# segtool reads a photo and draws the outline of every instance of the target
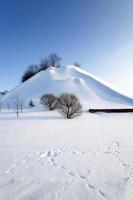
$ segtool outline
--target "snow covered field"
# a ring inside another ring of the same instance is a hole
[[[15,114],[6,112],[0,113],[0,200],[105,200],[133,200],[133,114],[92,114],[85,112],[80,117],[70,120],[64,119],[57,111],[52,112],[48,111],[41,112],[28,112],[28,111],[20,115],[21,118],[17,119]]]

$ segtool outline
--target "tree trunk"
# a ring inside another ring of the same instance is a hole
[[[69,113],[69,108],[68,106],[67,118],[69,119],[70,118]]]

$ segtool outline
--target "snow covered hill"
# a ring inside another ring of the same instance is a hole
[[[81,101],[88,107],[94,107],[92,108],[101,107],[115,107],[122,106],[132,106],[133,104],[133,99],[126,96],[117,91],[111,86],[105,82],[92,75],[81,69],[71,65],[69,66],[56,69],[52,68],[51,68],[45,71],[42,71],[31,78],[25,82],[21,84],[15,88],[2,98],[2,104],[4,104],[11,103],[13,96],[17,94],[19,96],[24,99],[26,105],[28,103],[30,99],[33,99],[37,104],[42,94],[48,93],[52,93],[56,95],[58,95],[64,92],[68,92],[73,93],[80,97]]]

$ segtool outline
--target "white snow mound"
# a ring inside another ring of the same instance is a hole
[[[98,78],[90,74],[84,70],[79,68],[72,65],[69,65],[69,66],[56,69],[51,68],[47,70],[43,71],[40,72],[28,80],[23,83],[22,83],[16,87],[3,97],[2,98],[2,104],[5,105],[12,102],[12,98],[16,95],[17,95],[23,99],[26,105],[28,103],[30,99],[34,100],[37,104],[42,94],[48,93],[52,93],[56,95],[59,95],[66,92],[73,93],[79,97],[84,104],[85,105],[93,108],[100,107],[111,107],[126,106],[132,106],[133,104],[133,99],[123,94],[117,90],[115,89],[110,85]]]

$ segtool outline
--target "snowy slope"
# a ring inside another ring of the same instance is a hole
[[[37,74],[33,77],[25,82],[21,84],[7,94],[2,99],[3,104],[10,103],[11,103],[13,96],[17,94],[18,95],[22,98],[23,98],[26,104],[31,99],[32,99],[37,102],[39,102],[39,100],[42,94],[47,93],[52,93],[56,95],[58,95],[64,92],[70,92],[75,94],[80,97],[86,106],[95,107],[109,107],[117,106],[118,108],[118,103],[122,105],[128,106],[133,105],[133,99],[130,98],[118,92],[114,89],[108,84],[92,75],[81,69],[74,66],[66,66],[68,67],[64,67],[57,69],[50,68],[49,70],[43,71]]]

